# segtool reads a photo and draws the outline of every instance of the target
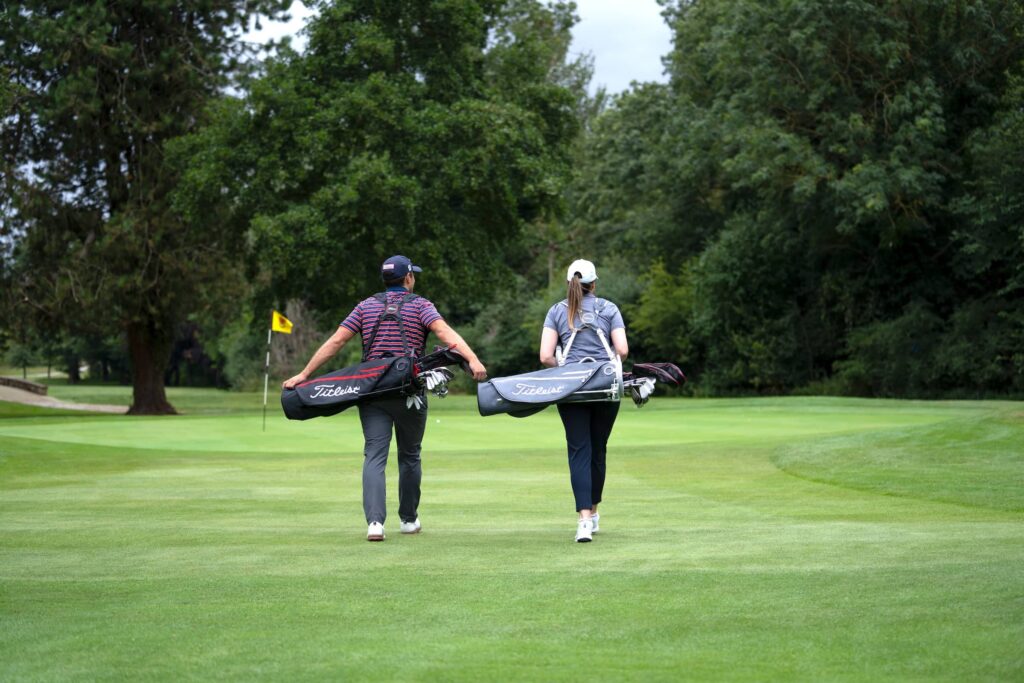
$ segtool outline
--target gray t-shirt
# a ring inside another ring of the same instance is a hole
[[[604,331],[609,344],[614,352],[610,337],[611,331],[625,327],[621,314],[616,304],[591,294],[585,294],[581,305],[585,315],[589,313],[594,315],[593,325]],[[595,331],[582,327],[582,321],[578,315],[574,320],[578,331],[565,362],[578,362],[587,357],[600,361],[608,360],[608,354]],[[549,309],[543,327],[553,329],[558,333],[561,346],[564,349],[572,334],[568,324],[568,307],[558,302]],[[600,308],[600,312],[595,314],[596,308]]]

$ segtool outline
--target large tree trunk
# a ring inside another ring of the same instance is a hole
[[[164,383],[164,374],[168,364],[172,341],[169,335],[162,333],[151,324],[141,323],[132,323],[127,327],[128,345],[132,363],[133,401],[127,414],[134,415],[154,415],[177,414],[173,406],[167,401]]]

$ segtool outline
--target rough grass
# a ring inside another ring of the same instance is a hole
[[[640,411],[624,406],[612,440],[601,532],[593,544],[573,544],[574,516],[559,422],[553,410],[524,420],[477,417],[470,397],[433,401],[424,461],[423,534],[398,535],[393,460],[387,542],[367,544],[360,502],[361,441],[356,413],[292,424],[273,411],[262,433],[259,395],[172,389],[171,399],[185,416],[162,418],[72,414],[0,405],[0,679],[35,680],[118,678],[134,679],[617,680],[729,679],[734,680],[1020,679],[1024,674],[1024,528],[1021,511],[1024,429],[1019,403],[869,401],[848,399],[656,400]],[[54,387],[60,398],[113,403],[117,387]]]

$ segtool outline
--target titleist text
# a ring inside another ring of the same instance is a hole
[[[524,395],[524,396],[557,394],[563,391],[563,386],[561,385],[550,387],[542,387],[521,383],[517,383],[513,395]]]
[[[316,385],[310,398],[328,397],[327,398],[359,393],[359,387],[355,386],[344,387],[332,385]]]

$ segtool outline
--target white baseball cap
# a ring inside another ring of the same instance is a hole
[[[580,273],[582,284],[588,284],[594,282],[598,277],[594,264],[588,260],[578,259],[569,266],[567,273],[567,281],[571,281],[576,273]]]

